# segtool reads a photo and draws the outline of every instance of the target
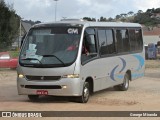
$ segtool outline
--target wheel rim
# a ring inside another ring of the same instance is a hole
[[[89,97],[89,90],[87,86],[84,87],[83,95],[84,101],[87,101]]]
[[[124,84],[125,88],[128,88],[129,84],[128,78],[125,76],[125,79]]]

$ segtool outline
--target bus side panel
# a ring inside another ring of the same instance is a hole
[[[106,58],[96,59],[90,62],[89,62],[81,67],[81,76],[85,78],[86,79],[88,77],[92,77],[94,80],[94,91],[98,91],[115,85],[122,83],[122,79],[117,80],[116,81],[114,77],[118,72],[122,66],[119,61],[118,57],[108,57],[110,58]],[[117,66],[118,65],[120,66],[118,69]],[[117,69],[116,71],[115,68],[117,68]]]
[[[121,84],[123,83],[124,76],[127,71],[130,71],[131,73],[131,77],[132,79],[136,79],[140,77],[144,76],[144,58],[143,54],[128,54],[130,55],[125,55],[112,57],[108,57],[99,59],[96,59],[90,62],[89,62],[81,67],[81,76],[86,79],[88,77],[92,77],[94,80],[94,91],[98,91],[106,88]]]
[[[145,55],[144,54],[146,53],[142,52],[144,53],[135,54],[131,55],[133,56],[131,74],[131,80],[135,80],[136,79],[144,76],[145,68]]]

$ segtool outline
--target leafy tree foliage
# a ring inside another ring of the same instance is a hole
[[[31,25],[33,25],[41,23],[41,21],[36,21],[28,20],[24,20],[22,21]]]
[[[129,22],[133,22],[143,24],[146,26],[155,26],[160,25],[160,8],[154,9],[156,8],[151,8],[153,9],[147,9],[146,12],[141,11],[143,10],[138,10],[137,13],[132,12],[134,11],[130,11],[127,13],[122,13],[118,15],[116,15],[114,19],[110,17],[111,18],[106,18],[102,16],[97,20],[97,21],[102,22],[111,22],[116,21]],[[94,19],[87,17],[82,18],[88,21],[93,21],[93,20]],[[157,16],[157,13],[159,17],[155,17]],[[95,18],[94,20],[95,22],[96,20]]]
[[[83,20],[90,21],[96,21],[96,19],[95,18],[85,17],[84,16]]]
[[[4,1],[5,0],[0,0],[0,51],[4,50],[9,46],[11,46],[12,42],[12,41],[16,36],[18,32],[19,24],[19,16],[16,14],[15,13],[14,9],[13,11],[11,7],[6,5]]]
[[[105,17],[101,16],[100,19],[101,22],[106,22],[107,20]]]
[[[160,24],[160,20],[155,17],[158,12],[160,15],[160,8],[154,9],[155,8],[151,9],[147,9],[146,12],[143,12],[139,10],[137,14],[134,18],[134,22],[141,23],[139,24],[144,24],[146,26],[158,26],[156,25]]]

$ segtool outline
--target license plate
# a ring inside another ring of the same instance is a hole
[[[37,90],[36,93],[38,95],[48,95],[48,91],[46,90]]]

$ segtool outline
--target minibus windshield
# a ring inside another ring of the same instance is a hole
[[[81,28],[79,27],[55,27],[51,28],[34,28],[30,30],[24,42],[21,52],[19,60],[20,60],[20,65],[24,66],[33,67],[62,67],[70,65],[74,62],[77,56],[79,43],[81,34]]]

